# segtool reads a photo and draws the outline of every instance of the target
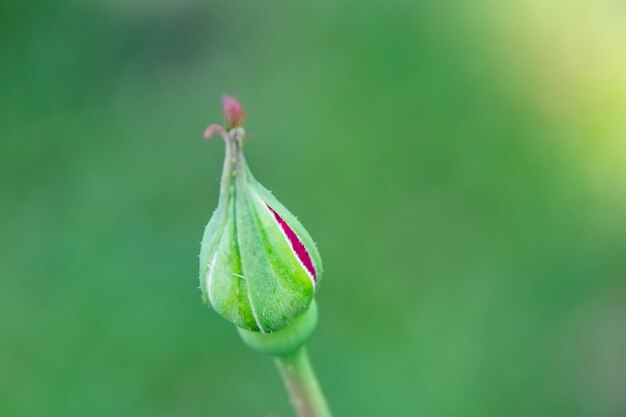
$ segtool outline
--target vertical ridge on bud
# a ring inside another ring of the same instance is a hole
[[[212,295],[212,291],[211,288],[212,281],[211,279],[214,271],[215,263],[217,256],[217,251],[216,251],[211,258],[211,259],[207,267],[207,270],[205,282],[207,294],[208,299],[209,303],[214,304],[214,299]]]

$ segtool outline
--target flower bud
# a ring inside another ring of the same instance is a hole
[[[255,180],[246,163],[242,150],[245,132],[240,125],[243,120],[243,111],[237,100],[229,97],[223,104],[228,131],[218,126],[210,126],[205,133],[205,138],[217,132],[225,138],[226,150],[218,206],[206,227],[200,252],[200,285],[204,301],[210,304],[223,317],[244,329],[266,333],[281,329],[307,310],[312,300],[322,272],[321,259],[312,238],[296,218],[265,188]],[[234,111],[241,118],[228,116]]]

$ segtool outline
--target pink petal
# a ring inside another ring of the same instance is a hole
[[[300,261],[312,277],[314,284],[316,281],[316,271],[313,265],[312,260],[308,252],[294,231],[289,226],[271,207],[267,206],[272,213],[284,232],[292,248]]]
[[[223,109],[226,128],[228,129],[241,126],[244,122],[245,116],[243,109],[239,102],[236,98],[226,95],[222,95],[222,105]]]

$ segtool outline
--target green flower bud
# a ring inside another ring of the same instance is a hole
[[[284,327],[308,309],[320,280],[322,269],[321,259],[312,238],[300,223],[269,191],[256,181],[246,163],[242,150],[245,132],[241,125],[243,112],[238,102],[231,97],[223,97],[225,119],[230,126],[228,131],[221,126],[211,125],[205,132],[206,139],[217,132],[225,138],[226,150],[218,206],[206,227],[201,247],[200,260],[200,286],[204,301],[208,303],[223,317],[244,329],[266,333],[273,332]]]

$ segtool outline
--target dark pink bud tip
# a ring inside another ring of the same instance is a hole
[[[239,127],[243,124],[245,117],[244,112],[238,100],[233,97],[226,95],[222,95],[222,103],[226,128],[230,129],[234,127]]]

